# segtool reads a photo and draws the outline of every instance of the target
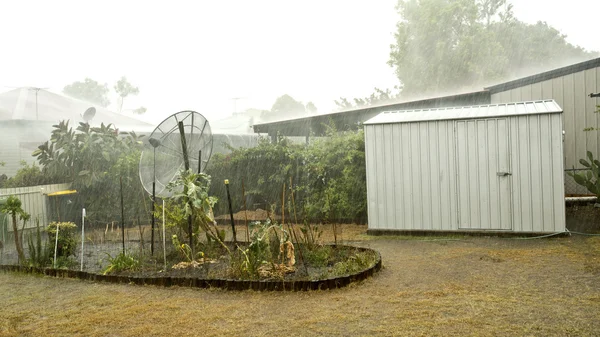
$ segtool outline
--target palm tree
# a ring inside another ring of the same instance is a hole
[[[9,196],[5,204],[0,208],[0,212],[11,215],[13,226],[15,244],[17,251],[20,264],[25,261],[25,257],[22,244],[20,241],[19,237],[17,222],[17,214],[21,220],[26,221],[29,219],[30,215],[21,208],[21,201],[17,197]]]

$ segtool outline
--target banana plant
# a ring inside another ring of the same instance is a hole
[[[595,195],[600,199],[600,161],[594,158],[591,152],[587,150],[587,158],[589,161],[585,159],[580,159],[580,164],[587,168],[585,172],[581,173],[575,173],[569,172],[568,174],[573,177],[576,183],[587,188],[591,193]]]

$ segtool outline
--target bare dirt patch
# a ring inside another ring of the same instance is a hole
[[[372,278],[344,289],[295,293],[234,292],[210,289],[164,288],[150,286],[116,285],[0,272],[0,336],[75,335],[98,336],[155,336],[171,335],[192,336],[283,335],[374,336],[456,336],[475,335],[588,336],[597,335],[600,327],[600,238],[576,236],[541,240],[448,237],[442,238],[366,237],[364,226],[343,226],[344,240],[381,251],[384,269]]]

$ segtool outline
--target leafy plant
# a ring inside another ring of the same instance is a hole
[[[141,264],[140,260],[128,252],[122,252],[114,257],[107,253],[107,259],[109,263],[108,266],[101,272],[105,275],[111,273],[115,273],[125,271],[136,271],[141,268]]]
[[[43,176],[47,177],[47,183],[72,182],[72,187],[79,192],[76,196],[78,204],[85,203],[88,218],[92,221],[99,220],[106,221],[112,218],[120,218],[120,188],[119,179],[123,180],[124,199],[128,201],[126,211],[142,208],[146,198],[139,198],[144,194],[139,178],[138,168],[143,136],[139,136],[133,132],[121,133],[111,124],[102,124],[98,127],[92,127],[86,123],[81,123],[74,129],[70,127],[68,121],[60,121],[52,131],[50,140],[40,145],[32,155],[36,157],[42,169]]]
[[[301,233],[300,240],[308,250],[312,250],[316,247],[323,245],[322,244],[321,238],[323,231],[321,227],[315,224],[311,224],[305,220],[303,225],[300,229]]]
[[[304,252],[304,257],[309,264],[315,267],[323,267],[327,266],[332,262],[334,257],[333,254],[333,249],[331,246],[323,245],[321,246],[316,246],[311,249],[306,249]]]
[[[29,254],[28,265],[35,267],[46,267],[51,263],[50,252],[47,244],[42,246],[42,238],[39,223],[39,219],[36,219],[36,225],[35,242],[31,233],[28,237],[28,246]]]
[[[177,235],[173,235],[172,238],[172,243],[175,249],[182,259],[186,261],[187,262],[191,262],[197,259],[204,257],[204,253],[201,251],[196,251],[195,255],[194,257],[191,248],[188,244],[182,243],[178,239]]]
[[[12,219],[14,240],[17,251],[18,257],[21,264],[26,261],[25,257],[22,244],[19,233],[17,223],[17,215],[22,221],[27,221],[31,216],[21,208],[22,205],[21,200],[14,196],[9,196],[7,199],[5,204],[0,207],[0,212],[10,215]]]
[[[367,268],[371,266],[375,261],[375,257],[372,253],[368,252],[360,252],[354,254],[344,261],[339,262],[334,265],[332,269],[332,273],[336,276],[346,275],[358,272]]]
[[[295,204],[298,210],[304,210],[303,216],[312,222],[328,221],[332,223],[346,221],[365,222],[367,218],[365,153],[364,146],[364,133],[360,130],[340,132],[330,126],[327,137],[316,139],[309,144],[296,144],[281,136],[275,144],[264,138],[260,139],[257,147],[232,149],[229,155],[218,155],[213,158],[207,170],[215,181],[231,180],[230,191],[234,207],[240,207],[245,203],[242,199],[241,183],[242,179],[245,185],[247,204],[262,204],[263,209],[268,204],[275,204],[277,210],[281,213],[281,190],[284,183],[288,184],[291,176],[293,180],[293,189],[295,197]],[[209,193],[222,199],[227,196],[223,184],[213,184]],[[216,211],[222,214],[229,212],[226,203],[216,204]]]
[[[171,198],[175,205],[183,208],[183,214],[174,212],[171,214],[178,215],[176,225],[189,236],[194,236],[197,238],[200,231],[202,231],[213,240],[230,252],[229,248],[224,243],[220,234],[213,217],[212,208],[218,199],[209,196],[210,176],[203,173],[195,173],[191,170],[182,170],[178,176],[167,185],[167,189],[175,193]],[[188,222],[188,217],[192,217],[192,233],[190,233]]]
[[[57,257],[67,258],[75,255],[77,242],[76,237],[76,233],[77,225],[72,222],[51,222],[46,229],[48,235],[51,252],[54,252],[56,243]],[[57,226],[58,228],[58,241],[56,236],[57,232]]]
[[[293,245],[290,240],[290,236],[288,232],[284,230],[282,225],[267,220],[263,222],[258,221],[252,222],[249,226],[251,231],[250,236],[251,241],[246,249],[238,248],[238,253],[233,260],[233,269],[237,271],[240,276],[244,277],[255,278],[260,276],[261,271],[264,271],[265,265],[270,265],[270,270],[276,274],[287,267],[289,271],[295,263],[295,258]]]
[[[568,174],[573,177],[576,183],[587,188],[593,194],[600,198],[600,161],[594,158],[591,152],[587,150],[587,158],[590,160],[580,159],[580,164],[588,169],[583,173],[577,173],[569,172]]]

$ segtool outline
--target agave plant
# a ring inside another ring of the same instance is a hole
[[[569,175],[574,178],[576,183],[585,187],[592,193],[597,196],[600,201],[600,161],[594,158],[591,152],[587,150],[587,158],[590,160],[580,159],[579,163],[588,169],[582,173],[575,173],[569,172]]]

